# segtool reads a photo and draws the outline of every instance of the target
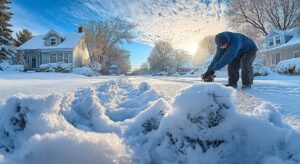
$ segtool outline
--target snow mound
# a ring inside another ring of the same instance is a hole
[[[290,59],[279,62],[275,68],[276,71],[280,73],[288,73],[286,74],[300,73],[300,58],[294,58]]]
[[[264,65],[262,60],[258,59],[255,59],[252,66],[253,66],[254,77],[255,76],[265,76],[271,74],[271,72],[272,72],[270,68]]]
[[[59,107],[61,96],[57,96],[53,95],[45,98],[29,98],[15,97],[8,99],[4,105],[0,107],[0,152],[13,152],[14,150],[19,148],[23,141],[28,139],[35,134],[43,134],[60,130],[65,130],[73,127],[67,123],[61,115],[59,115]]]
[[[0,108],[0,153],[5,155],[0,157],[0,163],[12,164],[17,163],[31,164],[40,163],[50,164],[55,163],[96,163],[102,162],[105,163],[131,163],[131,149],[123,143],[122,139],[116,135],[119,130],[113,122],[104,114],[104,110],[97,100],[94,93],[88,90],[79,90],[77,93],[65,95],[53,95],[46,97],[14,97],[7,100]],[[89,131],[98,131],[102,133],[87,132]],[[116,133],[108,133],[112,131]]]
[[[52,95],[45,97],[26,97],[22,96],[9,98],[4,105],[0,105],[0,163],[12,164],[17,163],[31,164],[40,163],[76,163],[185,163],[189,164],[208,163],[216,164],[221,163],[229,164],[234,163],[250,164],[255,163],[268,163],[272,162],[297,164],[300,160],[300,134],[291,129],[283,123],[279,112],[268,103],[255,108],[252,116],[247,116],[237,113],[234,99],[236,91],[214,83],[209,84],[199,83],[183,90],[172,101],[168,101],[154,90],[146,82],[136,86],[124,77],[119,80],[105,82],[62,95]]]
[[[67,106],[63,107],[62,112],[66,119],[67,120],[75,127],[82,130],[89,131],[93,131],[105,133],[112,132],[116,132],[117,134],[120,130],[117,124],[111,120],[110,119],[105,113],[105,109],[100,103],[98,98],[96,94],[95,88],[88,88],[86,89],[82,89],[77,91],[62,102],[62,104],[66,105]]]
[[[174,101],[173,105],[165,104],[167,111],[160,120],[159,128],[152,128],[151,133],[142,135],[143,133],[135,133],[136,138],[132,137],[127,140],[128,143],[137,143],[132,145],[135,152],[143,152],[141,156],[137,157],[139,162],[144,163],[247,163],[261,163],[273,157],[292,163],[297,163],[300,159],[300,151],[298,147],[300,146],[300,140],[297,139],[300,135],[281,125],[280,117],[274,111],[267,114],[266,110],[262,115],[268,116],[268,119],[261,119],[256,117],[244,116],[235,112],[235,106],[233,102],[234,91],[217,84],[196,84],[178,94]],[[136,120],[137,125],[133,124],[141,129],[141,121]],[[269,108],[268,106],[261,106],[261,111],[263,107]],[[174,109],[169,109],[170,105]]]
[[[100,103],[106,108],[106,113],[112,121],[123,121],[134,117],[151,105],[151,102],[155,101],[161,97],[159,93],[151,88],[148,83],[141,83],[138,87],[134,87],[128,80],[125,79],[117,81],[110,81],[97,86],[96,93],[99,99]]]
[[[36,135],[31,138],[28,142],[24,143],[22,147],[17,153],[13,160],[17,163],[28,164],[67,164],[65,163],[80,164],[86,163],[91,164],[97,164],[101,163],[110,164],[123,163],[121,164],[131,163],[131,151],[123,144],[121,139],[114,134],[105,134],[87,133],[78,131],[76,132],[59,132],[48,134],[42,135]]]

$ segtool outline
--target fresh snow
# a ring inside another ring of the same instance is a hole
[[[274,74],[263,77],[256,77],[253,88],[245,91],[231,89],[222,86],[226,81],[226,72],[219,72],[216,79],[216,83],[208,84],[201,82],[200,78],[182,77],[161,77],[143,76],[137,77],[115,76],[111,77],[103,76],[90,78],[76,74],[20,72],[0,72],[0,103],[0,163],[8,164],[21,163],[29,164],[42,163],[48,164],[57,163],[154,163],[266,163],[300,163],[300,115],[298,101],[300,97],[300,77]]]
[[[284,60],[279,62],[276,67],[275,70],[280,73],[287,73],[291,71],[288,70],[292,70],[291,72],[295,72],[300,73],[300,58],[291,58],[293,59]]]
[[[38,50],[56,49],[72,49],[76,47],[79,42],[82,38],[83,37],[83,33],[69,33],[64,36],[64,41],[60,44],[53,46],[50,47],[45,45],[43,37],[46,35],[39,35],[32,38],[28,41],[19,47],[18,46],[17,50],[35,50],[40,49]]]

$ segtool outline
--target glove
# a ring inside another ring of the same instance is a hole
[[[215,71],[213,70],[207,70],[202,76],[203,81],[204,80],[212,77],[215,73]]]

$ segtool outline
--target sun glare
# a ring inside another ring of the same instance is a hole
[[[185,46],[185,50],[191,55],[195,55],[198,49],[198,43],[189,43]]]

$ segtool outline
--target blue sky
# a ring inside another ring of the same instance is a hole
[[[187,50],[192,55],[197,50],[200,40],[207,35],[215,34],[222,31],[226,28],[226,24],[222,16],[225,10],[225,5],[219,4],[219,0],[133,0],[12,0],[12,10],[14,14],[12,21],[14,31],[17,31],[26,28],[33,32],[36,35],[45,33],[50,29],[55,29],[63,33],[76,31],[78,25],[93,19],[100,19],[107,16],[118,17],[128,20],[137,24],[136,30],[139,35],[136,41],[129,45],[127,44],[123,46],[131,52],[131,64],[136,67],[144,62],[146,62],[152,48],[150,45],[161,40],[167,40],[171,42],[175,48]]]
[[[73,32],[77,30],[77,25],[87,20],[76,19],[69,17],[69,13],[65,12],[66,8],[64,7],[68,4],[68,0],[25,0],[27,1],[21,0],[14,0],[12,6],[12,11],[14,12],[14,16],[12,22],[14,26],[15,31],[21,30],[19,29],[23,28],[27,28],[31,31],[36,35],[46,33],[50,28],[56,29],[61,32]],[[134,42],[130,44],[124,44],[124,48],[131,52],[131,63],[133,68],[139,67],[143,62],[147,62],[147,59],[152,49],[152,47],[142,42]],[[66,19],[67,15],[70,19]]]

